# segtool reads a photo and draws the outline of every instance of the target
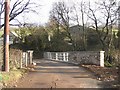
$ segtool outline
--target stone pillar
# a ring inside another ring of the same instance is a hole
[[[104,67],[104,55],[105,51],[100,51],[100,66],[103,67]]]

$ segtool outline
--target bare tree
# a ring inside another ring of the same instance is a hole
[[[54,3],[52,12],[55,12],[53,13],[52,13],[54,17],[54,18],[57,22],[57,25],[58,23],[60,27],[66,31],[67,35],[67,36],[70,40],[71,44],[72,42],[73,49],[75,49],[74,41],[73,40],[70,33],[70,11],[71,13],[70,7],[69,7],[64,3],[66,2],[57,2],[59,3]]]
[[[12,21],[13,20],[22,13],[25,12],[32,12],[30,11],[35,12],[37,13],[38,12],[34,9],[36,8],[40,6],[41,5],[39,5],[35,3],[31,2],[33,0],[26,0],[28,1],[24,0],[16,0],[16,2],[15,0],[13,4],[10,8],[10,20],[8,21]],[[4,12],[4,0],[1,0],[0,5],[1,6],[0,9],[0,18],[1,16]],[[1,26],[0,24],[0,30],[4,25],[3,23]],[[13,0],[10,1],[12,2]],[[1,22],[1,17],[0,20]]]
[[[90,2],[88,6],[88,11],[86,11],[87,16],[93,21],[93,27],[97,33],[102,46],[102,49],[106,51],[106,53],[107,57],[110,57],[111,56],[111,52],[114,48],[113,41],[113,26],[116,24],[117,18],[118,7],[116,5],[116,1],[104,0],[106,1],[103,1],[95,3],[95,7],[96,5],[95,9],[92,8]],[[108,59],[109,61],[109,58],[107,58]]]
[[[112,1],[114,2],[111,2],[108,0],[104,1],[100,2],[102,3],[96,3],[97,7],[98,6],[96,9],[92,9],[91,4],[90,6],[90,2],[89,4],[88,7],[89,5],[88,10],[89,8],[88,12],[86,12],[88,17],[94,22],[93,28],[94,27],[98,35],[103,48],[103,50],[107,50],[107,51],[111,48],[112,44],[112,34],[113,36],[112,32],[113,26],[116,20],[117,20],[116,15],[117,9],[114,7],[116,7],[115,3],[117,2]],[[103,19],[102,20],[102,16],[97,17],[99,16],[97,15],[98,13],[102,15],[103,15]]]
[[[83,43],[83,47],[84,49],[82,50],[86,50],[87,45],[86,42],[86,37],[85,24],[85,19],[84,21],[85,15],[85,7],[86,7],[84,3],[86,2],[81,1],[80,4],[76,5],[73,5],[73,10],[75,11],[75,15],[73,17],[75,22],[77,22],[77,25],[80,27],[77,29],[81,30],[80,26],[82,25],[83,35],[82,34]],[[81,35],[81,34],[80,33],[80,35]]]
[[[1,24],[1,18],[2,20],[1,16],[4,11],[4,5],[3,1],[5,0],[0,0],[0,26]]]

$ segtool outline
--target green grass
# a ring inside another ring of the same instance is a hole
[[[7,83],[15,81],[22,77],[23,75],[26,71],[27,70],[21,69],[19,70],[18,70],[7,72],[1,72],[0,75],[0,82],[3,83]]]
[[[3,30],[0,30],[0,38],[3,34]]]

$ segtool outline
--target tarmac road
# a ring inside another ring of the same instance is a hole
[[[88,71],[81,67],[66,63],[58,62],[47,60],[36,60],[37,65],[36,66],[35,70],[31,72],[28,73],[24,78],[20,79],[18,83],[17,84],[17,88],[101,88],[102,86],[102,82],[96,79],[94,75]]]

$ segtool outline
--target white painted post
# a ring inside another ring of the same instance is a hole
[[[47,56],[47,53],[45,51],[44,53],[44,57],[46,60]]]
[[[50,59],[50,52],[48,52],[48,59]]]
[[[27,64],[28,54],[26,51],[25,56],[25,65],[27,68]]]
[[[63,61],[66,61],[66,53],[63,53]]]
[[[104,67],[104,55],[105,51],[100,51],[100,66],[103,67]]]
[[[56,53],[56,60],[58,60],[58,53]]]
[[[30,50],[28,51],[29,55],[29,60],[30,58],[29,62],[31,63],[28,64],[32,64],[33,62],[33,51]]]
[[[50,51],[50,58],[52,61],[52,56]]]
[[[46,55],[46,59],[49,59],[49,52],[47,52]]]
[[[22,66],[23,60],[22,62],[23,58],[23,53],[21,51],[21,55],[20,64],[20,68],[22,68]]]
[[[68,55],[70,54],[66,53],[66,60],[68,63]]]
[[[25,67],[26,65],[26,52],[23,52],[23,58],[22,63]]]

